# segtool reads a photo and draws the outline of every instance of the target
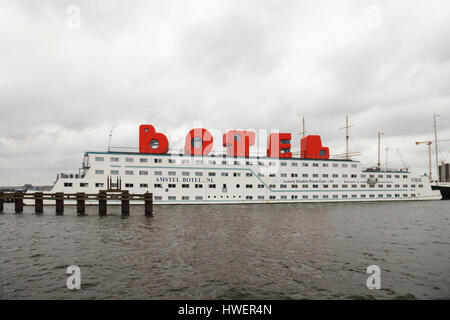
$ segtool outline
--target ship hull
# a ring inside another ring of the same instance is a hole
[[[442,196],[442,200],[450,200],[450,186],[444,186],[436,185],[432,185],[432,190],[439,190]]]

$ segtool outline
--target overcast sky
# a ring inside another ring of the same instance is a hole
[[[107,148],[109,131],[113,127],[112,146],[138,147],[138,124],[153,124],[157,130],[168,135],[171,148],[179,148],[187,131],[195,126],[209,128],[214,135],[216,147],[220,150],[221,136],[213,133],[230,129],[276,130],[293,133],[293,149],[299,149],[300,116],[305,115],[308,134],[322,134],[323,145],[330,147],[331,154],[344,153],[345,147],[345,115],[350,117],[350,150],[363,153],[357,159],[367,166],[375,166],[377,159],[377,131],[383,131],[382,148],[389,146],[389,167],[402,167],[401,161],[396,151],[398,147],[414,172],[427,172],[427,150],[425,145],[415,146],[414,141],[433,139],[433,112],[438,113],[438,139],[450,138],[450,4],[448,0],[409,1],[287,1],[240,0],[170,1],[32,1],[2,0],[0,6],[0,185],[51,184],[58,172],[76,172],[85,150],[103,151]],[[439,144],[442,158],[450,149],[450,142]],[[259,145],[265,148],[266,135],[261,133]]]

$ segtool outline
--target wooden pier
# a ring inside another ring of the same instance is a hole
[[[152,215],[153,211],[153,197],[152,193],[136,194],[131,194],[127,191],[101,191],[97,194],[77,193],[49,193],[37,192],[33,193],[13,192],[0,192],[0,213],[4,212],[4,202],[14,202],[15,213],[23,213],[24,199],[34,200],[35,213],[43,213],[44,200],[54,201],[56,215],[63,215],[64,211],[65,201],[70,199],[75,204],[79,215],[85,215],[86,200],[87,201],[98,203],[98,212],[101,217],[107,214],[107,207],[108,201],[121,201],[121,212],[123,216],[128,216],[130,211],[130,201],[138,201],[143,202],[145,215]]]

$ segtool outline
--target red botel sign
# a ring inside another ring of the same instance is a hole
[[[226,155],[230,157],[249,157],[250,151],[250,146],[255,145],[255,132],[238,130],[231,130],[223,135],[223,146],[226,147]],[[151,154],[167,154],[169,150],[169,143],[167,137],[162,133],[156,132],[152,125],[141,125],[139,131],[139,152]],[[188,155],[208,155],[211,151],[213,147],[213,137],[207,129],[203,128],[194,128],[188,132],[185,141],[184,152]],[[267,156],[274,158],[292,158],[291,147],[291,133],[270,133],[267,139]],[[314,159],[329,159],[329,149],[322,146],[320,136],[316,135],[311,135],[301,139],[301,158]]]

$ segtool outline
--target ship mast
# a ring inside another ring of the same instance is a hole
[[[378,134],[378,157],[377,168],[379,172],[381,169],[380,151],[381,143],[381,135],[383,134],[385,134],[379,131]]]
[[[302,118],[302,137],[305,137],[306,130],[305,129],[305,119],[303,115]]]
[[[346,129],[346,147],[345,158],[348,159],[349,159],[349,147],[348,149],[349,141],[349,128],[352,127],[353,127],[353,125],[349,125],[348,120],[348,116],[346,116],[346,125],[339,129]]]

